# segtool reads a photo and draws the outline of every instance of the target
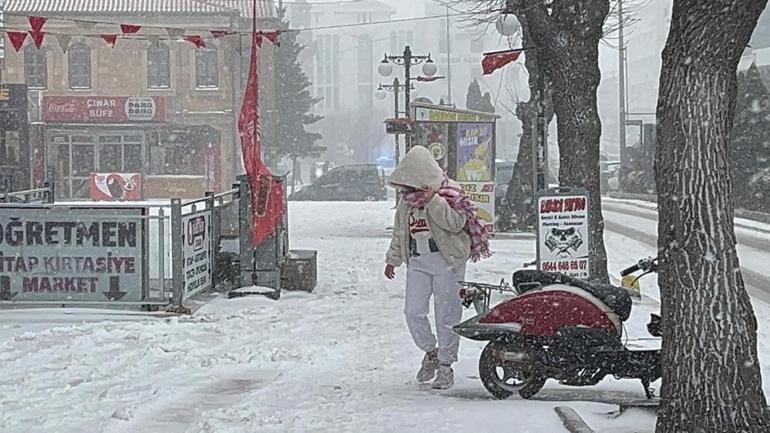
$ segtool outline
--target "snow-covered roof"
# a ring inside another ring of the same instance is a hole
[[[197,15],[204,14],[219,15],[224,14],[251,17],[252,13],[252,2],[247,0],[6,0],[4,9],[7,14],[19,15],[26,14],[88,14],[95,15],[116,14],[127,15],[158,14],[169,14],[173,15],[186,14]],[[257,0],[258,17],[271,17],[275,15],[275,8],[272,0]]]

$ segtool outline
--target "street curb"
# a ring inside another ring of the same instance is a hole
[[[770,224],[770,214],[761,212],[745,210],[736,207],[735,212],[735,217],[746,219],[763,223]],[[657,195],[641,194],[619,193],[614,192],[606,195],[607,197],[622,200],[634,200],[657,203]],[[750,226],[745,228],[751,228]]]
[[[565,428],[571,433],[595,433],[595,431],[589,427],[573,408],[565,406],[558,406],[554,408],[554,410],[561,420]]]

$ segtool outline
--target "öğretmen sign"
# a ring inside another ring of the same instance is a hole
[[[143,214],[143,208],[133,208],[5,207],[0,210],[0,300],[11,301],[59,301],[78,302],[141,301],[143,270],[143,224],[140,218]]]
[[[538,197],[538,244],[537,248],[538,256],[538,269],[549,272],[555,272],[578,278],[586,279],[590,277],[589,236],[589,204],[588,193],[584,190],[562,188],[548,191]]]

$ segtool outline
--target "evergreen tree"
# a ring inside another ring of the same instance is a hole
[[[319,121],[323,118],[312,113],[312,107],[321,100],[311,96],[310,89],[311,83],[302,69],[298,56],[305,47],[296,41],[297,32],[281,33],[280,46],[276,47],[274,59],[276,83],[276,108],[270,115],[274,116],[271,123],[275,129],[275,143],[267,143],[266,151],[272,153],[277,159],[286,158],[291,159],[293,171],[298,165],[298,160],[305,158],[318,158],[326,149],[316,143],[322,138],[321,134],[307,131],[306,127]],[[283,28],[289,28],[289,23],[285,17],[286,9],[279,9],[278,14]]]
[[[481,106],[482,102],[482,95],[480,87],[478,82],[475,78],[469,85],[468,90],[466,96],[466,108],[469,110],[477,110]]]
[[[770,171],[770,160],[768,156],[770,149],[770,95],[761,78],[760,72],[755,63],[744,73],[739,74],[738,81],[734,126],[731,138],[735,198],[737,207],[753,210],[764,210],[764,200],[757,196],[769,186],[763,181],[764,177],[756,175]]]
[[[494,106],[491,101],[491,96],[489,92],[482,94],[478,81],[475,78],[469,85],[466,97],[466,109],[471,110],[492,113],[495,111]]]

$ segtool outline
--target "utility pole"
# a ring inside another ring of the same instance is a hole
[[[448,99],[447,104],[452,106],[452,95],[451,72],[451,54],[450,31],[450,18],[449,7],[447,4],[446,9],[446,40],[447,62],[447,83]]]
[[[623,190],[623,175],[625,171],[627,163],[626,159],[626,127],[627,115],[626,110],[625,55],[624,27],[623,6],[623,0],[618,0],[618,15],[619,27],[618,31],[619,39],[618,43],[619,45],[618,51],[619,57],[618,78],[619,88],[619,151],[620,167],[618,179],[618,188],[621,193]]]

